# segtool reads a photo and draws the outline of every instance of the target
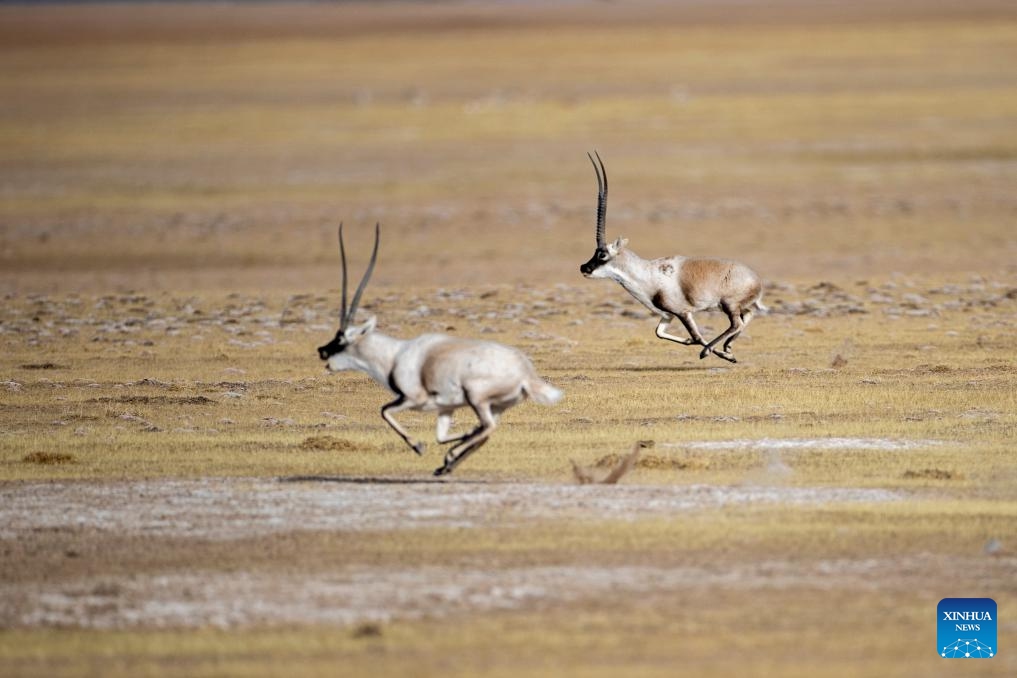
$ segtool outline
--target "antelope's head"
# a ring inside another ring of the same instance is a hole
[[[600,278],[607,277],[608,269],[604,266],[610,263],[627,244],[627,240],[619,238],[612,243],[607,243],[605,239],[605,227],[608,190],[608,181],[603,162],[595,151],[596,159],[588,153],[590,159],[595,169],[598,183],[598,200],[596,234],[596,249],[590,259],[580,266],[580,271],[586,278]]]
[[[342,270],[341,325],[334,338],[326,344],[317,348],[320,359],[326,362],[327,369],[333,372],[359,368],[356,348],[360,341],[375,329],[377,319],[372,316],[365,322],[358,325],[353,323],[362,294],[373,271],[377,258],[380,236],[380,225],[376,223],[375,242],[371,258],[364,275],[357,288],[351,303],[347,309],[347,267],[343,237],[342,223],[339,228],[339,239]]]

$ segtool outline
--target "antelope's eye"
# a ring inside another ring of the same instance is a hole
[[[608,259],[608,253],[605,251],[599,251],[597,256],[599,260],[603,261]]]

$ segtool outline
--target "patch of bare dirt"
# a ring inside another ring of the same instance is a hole
[[[829,505],[847,502],[884,502],[902,499],[904,494],[876,489],[721,486],[588,485],[384,479],[319,478],[315,479],[217,479],[114,482],[31,482],[0,485],[0,547],[6,559],[0,590],[0,628],[51,626],[105,629],[146,628],[236,627],[287,624],[330,624],[381,631],[383,623],[397,619],[436,618],[522,608],[539,610],[558,605],[678,591],[792,589],[878,589],[904,577],[942,576],[943,568],[991,578],[1017,565],[1017,557],[945,558],[938,554],[869,558],[796,559],[777,556],[728,560],[719,566],[711,560],[568,562],[501,561],[488,557],[417,563],[344,557],[351,540],[432,528],[487,530],[552,521],[635,520],[649,516],[688,520],[690,512],[728,506]],[[321,551],[298,547],[309,540],[333,544]],[[118,554],[131,553],[131,560],[120,564]]]
[[[363,624],[399,618],[438,617],[472,611],[546,605],[582,599],[608,591],[643,591],[646,587],[695,585],[709,575],[705,570],[601,566],[471,567],[465,565],[398,567],[336,562],[325,568],[291,553],[287,546],[297,533],[329,535],[438,528],[489,529],[557,520],[634,520],[648,515],[686,517],[689,511],[738,504],[799,504],[894,501],[901,495],[880,490],[819,488],[609,486],[320,478],[316,479],[222,479],[103,482],[12,483],[0,488],[0,546],[11,560],[6,563],[7,583],[0,584],[0,627],[73,626],[96,628],[231,626],[296,623]],[[230,548],[252,548],[245,538],[258,540],[258,557],[247,559],[243,569],[207,570],[213,560],[168,561],[137,556],[139,540],[150,555],[171,548],[175,554],[196,544],[230,543]],[[124,568],[102,566],[126,539],[137,559]],[[265,549],[278,550],[290,564],[280,572]]]
[[[854,488],[689,485],[685,486],[585,486],[520,483],[410,482],[399,479],[359,482],[355,479],[329,478],[289,480],[241,479],[160,480],[104,483],[76,482],[15,483],[0,490],[0,538],[12,539],[31,530],[81,527],[118,534],[231,540],[299,530],[359,531],[417,529],[427,527],[473,528],[519,524],[553,516],[561,520],[635,520],[649,515],[684,516],[689,511],[741,505],[808,505],[898,501],[903,495],[886,490]]]
[[[688,566],[681,567],[576,565],[499,568],[456,566],[391,567],[339,566],[327,573],[192,572],[148,573],[117,580],[101,577],[58,584],[0,585],[0,622],[4,627],[67,626],[103,629],[142,627],[167,628],[210,626],[224,628],[271,624],[297,624],[376,625],[396,619],[440,618],[454,615],[525,607],[538,609],[586,599],[610,600],[613,596],[644,596],[662,592],[718,587],[735,591],[807,587],[812,590],[879,590],[903,573],[929,573],[945,566],[941,557],[928,554],[900,558],[823,560],[803,563],[786,560],[770,560],[724,567]],[[970,558],[949,558],[949,565],[970,573],[991,573],[1017,564],[1017,558]]]

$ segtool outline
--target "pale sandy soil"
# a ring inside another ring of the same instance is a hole
[[[814,507],[905,501],[908,494],[877,489],[805,488],[756,485],[734,486],[589,486],[507,483],[321,478],[164,480],[110,483],[25,483],[6,486],[0,493],[0,539],[26,554],[64,542],[88,541],[88,567],[83,571],[39,577],[34,558],[8,560],[0,593],[0,626],[9,627],[159,628],[308,623],[335,624],[480,613],[500,608],[529,609],[599,598],[607,594],[646,594],[692,587],[779,588],[788,586],[851,587],[906,571],[912,576],[937,568],[1010,567],[1013,559],[954,559],[944,562],[930,555],[907,559],[840,558],[801,562],[790,560],[743,560],[721,569],[634,558],[622,563],[535,564],[526,568],[459,563],[442,567],[387,564],[376,567],[353,560],[322,566],[281,551],[271,561],[230,573],[186,566],[120,573],[114,563],[125,540],[152,550],[170,549],[186,564],[188,549],[204,542],[234,542],[237,549],[249,548],[246,539],[285,540],[295,532],[366,532],[399,534],[424,529],[506,530],[550,523],[690,519],[698,511],[750,506],[760,510],[770,506]],[[66,547],[64,557],[76,560],[75,547]]]

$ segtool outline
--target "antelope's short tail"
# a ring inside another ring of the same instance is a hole
[[[541,405],[553,405],[560,401],[564,395],[563,391],[555,387],[538,377],[531,377],[524,386],[524,390],[528,396]]]
[[[769,311],[769,308],[763,304],[760,295],[760,297],[755,300],[754,305],[756,309],[764,313]]]

